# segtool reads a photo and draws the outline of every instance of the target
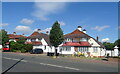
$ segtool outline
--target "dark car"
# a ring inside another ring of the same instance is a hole
[[[43,52],[43,50],[41,49],[34,49],[29,52],[32,54],[42,54]]]

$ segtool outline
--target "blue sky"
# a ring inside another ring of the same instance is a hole
[[[42,32],[48,31],[52,28],[51,27],[56,20],[61,24],[61,27],[64,33],[65,34],[69,33],[73,31],[78,27],[76,26],[82,26],[84,30],[85,29],[87,30],[87,34],[95,38],[98,36],[100,41],[104,41],[113,42],[118,39],[118,7],[117,2],[53,2],[55,3],[39,2],[3,2],[2,5],[2,23],[0,26],[2,25],[2,28],[8,31],[8,33],[12,33],[15,31],[19,34],[25,33],[25,35],[29,36],[32,32],[39,28],[43,31]]]

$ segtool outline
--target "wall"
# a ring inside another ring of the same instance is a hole
[[[91,38],[87,41],[91,44],[93,44],[90,46],[96,46],[100,47],[100,45],[92,38]]]
[[[109,56],[118,56],[119,52],[118,49],[114,49],[114,51],[113,49],[111,53],[111,50],[106,50],[106,57],[109,52]]]

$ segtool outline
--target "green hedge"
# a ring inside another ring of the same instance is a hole
[[[14,41],[10,42],[10,51],[12,52],[21,51],[23,53],[28,52],[33,49],[33,46],[30,44],[21,44],[17,42],[12,42]]]

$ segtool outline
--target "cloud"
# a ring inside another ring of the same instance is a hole
[[[34,4],[35,10],[32,14],[34,16],[40,19],[41,20],[48,20],[48,16],[52,14],[55,14],[61,11],[65,8],[66,4],[63,2],[35,2],[35,6]]]
[[[8,26],[10,24],[6,23],[0,23],[0,27]]]
[[[20,22],[20,23],[28,25],[32,24],[34,21],[26,18],[23,18]]]
[[[103,41],[101,42],[107,42],[111,39],[107,38],[105,38],[101,40]]]
[[[50,27],[51,28],[47,28],[43,30],[41,30],[41,32],[45,32],[48,31],[49,33],[52,28]],[[37,31],[37,29],[34,29],[34,31]]]
[[[21,25],[15,27],[17,28],[13,29],[17,32],[23,33],[26,34],[30,34],[32,31],[30,27],[28,26],[19,26]]]
[[[58,21],[59,24],[63,26],[66,25],[63,21]]]
[[[91,29],[95,30],[100,31],[101,31],[105,29],[111,27],[107,25],[103,25],[105,26],[97,26]]]

